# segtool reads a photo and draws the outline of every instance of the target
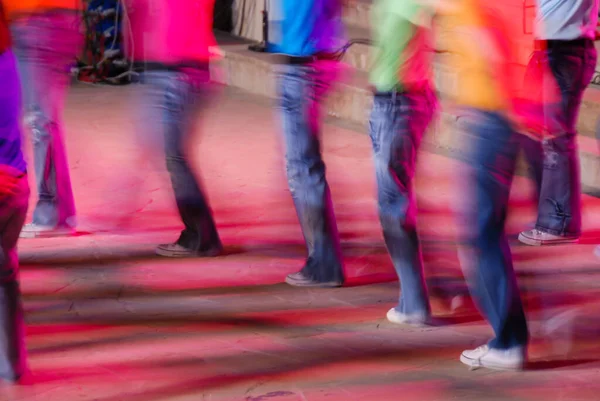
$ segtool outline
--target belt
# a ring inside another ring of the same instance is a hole
[[[396,88],[389,91],[379,91],[373,88],[372,92],[374,97],[383,98],[391,98],[398,95],[407,94],[420,94],[425,93],[425,94],[434,92],[430,82],[428,81],[422,81],[418,82],[414,82],[403,84],[401,88]]]
[[[584,47],[589,45],[593,45],[594,40],[587,38],[578,38],[580,39],[568,40],[556,40],[552,39],[546,40],[534,40],[534,50],[543,50],[551,48],[572,47]]]
[[[337,60],[338,56],[332,53],[319,53],[309,56],[289,56],[287,55],[283,56],[283,63],[291,65],[303,65],[312,63],[317,61],[330,60]]]
[[[195,69],[202,71],[209,71],[209,62],[203,62],[199,61],[197,62],[185,62],[169,64],[165,63],[153,62],[135,62],[133,67],[141,69],[145,71],[171,71],[178,72],[184,69],[190,68]]]

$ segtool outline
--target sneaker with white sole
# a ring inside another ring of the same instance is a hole
[[[429,315],[424,313],[418,314],[405,314],[399,311],[394,307],[388,311],[386,316],[388,321],[392,323],[399,324],[417,326],[426,326],[429,319]]]
[[[66,236],[70,236],[75,234],[75,229],[71,227],[65,226],[48,226],[31,223],[23,226],[20,234],[20,238],[46,238]]]
[[[491,348],[487,345],[485,345],[472,350],[464,350],[460,357],[460,361],[464,364],[468,366],[473,370],[480,368],[485,368],[497,370],[522,370],[524,367],[526,359],[525,349],[522,347],[513,347],[506,350]]]
[[[209,248],[202,250],[197,251],[185,247],[176,243],[172,243],[168,244],[162,244],[157,247],[155,251],[156,255],[172,258],[180,258],[203,257],[212,257],[219,256],[223,251],[222,245],[219,244]]]
[[[306,275],[301,271],[296,273],[290,274],[286,276],[285,281],[289,285],[297,287],[304,287],[327,288],[335,288],[343,286],[343,281],[332,280],[330,281],[318,281],[311,278]]]
[[[518,238],[520,242],[521,242],[527,245],[533,246],[554,245],[570,243],[574,243],[579,240],[579,236],[561,236],[548,233],[541,231],[537,229],[534,229],[521,232]]]

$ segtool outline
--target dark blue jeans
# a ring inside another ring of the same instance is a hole
[[[398,311],[405,314],[415,314],[430,315],[430,308],[427,289],[424,278],[422,257],[416,227],[416,204],[413,189],[413,181],[417,154],[423,135],[431,120],[436,107],[435,95],[430,88],[419,92],[409,93],[379,93],[374,96],[374,102],[369,125],[373,149],[378,195],[379,214],[386,245],[399,278],[401,287]]]
[[[469,114],[463,119],[464,127],[470,136],[469,150],[466,156],[467,169],[465,199],[461,220],[465,224],[466,248],[462,253],[467,269],[466,275],[475,299],[494,330],[495,337],[490,343],[490,347],[502,349],[526,345],[528,338],[527,324],[512,262],[511,254],[505,231],[505,225],[511,184],[514,173],[518,146],[516,134],[510,122],[502,114],[478,110],[470,110]]]
[[[0,166],[3,174],[9,174],[19,178],[11,193],[0,193],[0,378],[13,381],[26,372],[27,367],[25,341],[24,318],[18,277],[19,261],[17,250],[17,242],[26,217],[30,194],[27,175],[8,166]],[[21,128],[21,90],[14,56],[9,50],[0,55],[0,132],[0,138],[9,138],[16,133],[20,134]]]
[[[143,106],[146,119],[145,130],[150,139],[156,134],[163,138],[167,169],[169,173],[178,210],[185,227],[176,243],[186,248],[201,252],[221,245],[216,227],[208,201],[201,188],[200,182],[194,173],[188,150],[188,141],[209,95],[210,89],[208,71],[192,75],[182,72],[165,70],[145,72],[141,78],[146,87]]]
[[[541,143],[522,135],[522,147],[533,172],[538,196],[538,214],[536,228],[544,232],[556,235],[577,236],[581,235],[581,191],[579,161],[576,139],[576,126],[584,90],[589,85],[596,67],[596,50],[592,41],[580,40],[578,41],[549,41],[547,50],[535,52],[528,66],[528,74],[533,72],[541,66],[546,66],[554,77],[560,93],[560,102],[556,104],[545,102],[543,109],[544,117],[543,121],[551,136]],[[543,85],[553,85],[553,82]]]
[[[337,62],[322,61],[309,65],[284,65],[279,84],[280,107],[283,119],[286,167],[289,188],[293,199],[308,251],[308,258],[302,271],[305,275],[318,282],[343,282],[344,276],[342,265],[339,237],[329,188],[325,175],[325,165],[321,155],[320,132],[322,101],[336,76],[338,69]]]

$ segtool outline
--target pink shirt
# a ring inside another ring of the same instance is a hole
[[[124,19],[124,44],[128,57],[132,58],[137,62],[152,62],[168,64],[175,64],[184,62],[207,61],[210,57],[209,48],[215,46],[216,42],[212,31],[214,0],[125,0],[127,18]]]

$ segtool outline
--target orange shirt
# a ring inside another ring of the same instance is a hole
[[[11,19],[20,14],[25,14],[37,12],[41,10],[54,9],[83,9],[82,0],[0,0],[2,1],[5,13],[8,19]]]
[[[442,13],[448,25],[452,64],[458,76],[458,89],[455,100],[461,105],[496,111],[511,111],[513,98],[518,90],[518,82],[522,79],[520,71],[517,67],[517,45],[515,41],[517,34],[513,21],[517,18],[514,14],[515,8],[506,4],[517,1],[493,2],[486,0],[455,0],[451,8]]]

